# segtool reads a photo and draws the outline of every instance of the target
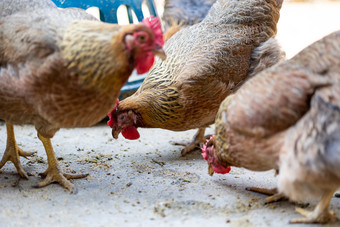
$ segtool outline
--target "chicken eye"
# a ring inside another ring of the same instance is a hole
[[[122,115],[119,117],[119,121],[120,119],[121,121],[125,119],[125,117],[126,116]]]
[[[145,42],[146,38],[146,36],[144,35],[139,35],[138,37],[138,41],[141,42]]]

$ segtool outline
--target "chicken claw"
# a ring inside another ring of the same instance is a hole
[[[25,157],[33,155],[36,152],[25,152],[17,146],[17,145],[14,134],[14,129],[12,124],[6,122],[7,136],[7,143],[5,152],[0,162],[0,169],[8,162],[6,161],[11,161],[14,165],[17,170],[17,171],[22,178],[28,179],[28,175],[23,168],[21,164],[19,156]]]
[[[311,223],[318,223],[322,224],[330,222],[334,222],[338,220],[333,211],[329,211],[328,209],[330,201],[333,195],[334,191],[330,191],[330,192],[325,193],[322,197],[320,201],[312,212],[301,208],[296,208],[296,212],[297,212],[304,216],[305,217],[296,218],[290,221],[290,223],[294,224],[299,223],[306,223],[304,224]]]
[[[184,156],[193,151],[196,149],[200,148],[200,145],[205,143],[206,139],[205,135],[204,137],[205,129],[206,128],[199,128],[197,132],[194,137],[193,141],[189,144],[188,144],[184,142],[174,142],[174,145],[178,145],[185,146],[185,147],[181,152],[181,156]],[[208,139],[210,137],[209,135]]]
[[[68,174],[64,174],[59,165],[55,156],[51,142],[49,138],[46,138],[42,136],[38,133],[38,137],[42,142],[44,146],[47,155],[48,163],[48,168],[45,172],[40,174],[41,176],[46,178],[44,180],[34,187],[38,188],[46,186],[54,182],[58,183],[67,189],[72,193],[76,193],[74,186],[69,180],[70,179],[74,179],[83,178],[89,175],[87,174],[80,174],[74,175]]]
[[[325,224],[323,223],[333,222],[337,220],[337,217],[335,216],[333,211],[325,210],[321,212],[317,212],[316,209],[312,211],[309,211],[305,209],[297,207],[295,211],[305,217],[295,218],[289,222],[292,224],[303,223],[307,224],[316,223]]]
[[[265,204],[267,204],[279,201],[287,198],[281,193],[278,193],[277,188],[268,189],[266,188],[252,187],[248,187],[250,188],[246,188],[246,190],[263,194],[268,195],[270,196],[266,198],[265,199]]]
[[[89,175],[90,174],[77,174],[73,175],[71,174],[63,173],[58,164],[57,166],[50,168],[50,167],[43,173],[38,174],[45,179],[37,185],[36,185],[32,187],[38,188],[46,186],[54,182],[58,182],[61,185],[67,189],[72,193],[76,193],[76,189],[75,189],[73,184],[68,180],[72,179],[76,179],[83,178]]]
[[[71,174],[63,173],[63,175],[67,180],[74,179],[78,179],[87,177],[90,174]],[[41,178],[46,178],[49,174],[49,172],[51,171],[47,170],[43,173],[39,173],[39,176],[43,177]]]

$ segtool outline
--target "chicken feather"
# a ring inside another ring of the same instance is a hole
[[[135,94],[120,102],[117,108],[113,112],[116,123],[113,128],[113,135],[115,139],[124,127],[136,127],[161,128],[176,131],[181,131],[198,128],[203,131],[194,143],[204,142],[204,128],[213,123],[219,106],[223,99],[230,94],[244,81],[256,72],[281,60],[284,56],[278,44],[274,39],[282,1],[246,0],[239,1],[233,0],[219,0],[211,8],[208,14],[202,22],[183,29],[175,34],[166,42],[165,47],[168,56],[166,62],[156,61],[141,86]],[[127,122],[134,122],[125,117],[123,121],[119,117],[129,111],[133,111],[137,120],[136,124],[127,126]],[[258,59],[264,56],[259,52],[266,52],[268,57],[264,60]],[[183,149],[182,154],[188,152]]]
[[[293,219],[292,223],[323,223],[334,220],[335,216],[328,209],[329,203],[335,190],[340,189],[339,167],[340,161],[339,157],[340,103],[340,31],[337,31],[310,45],[291,59],[273,66],[259,73],[249,80],[233,95],[226,98],[222,103],[216,118],[215,127],[215,136],[209,140],[203,150],[203,156],[208,162],[210,175],[214,172],[223,173],[231,166],[243,167],[251,170],[260,171],[275,169],[279,174],[278,186],[279,192],[296,201],[305,201],[309,198],[321,198],[319,203],[312,212],[301,209],[296,210],[306,217]]]
[[[56,160],[50,140],[60,128],[84,127],[93,125],[104,118],[113,107],[121,88],[128,79],[135,67],[139,71],[143,72],[151,67],[155,54],[164,57],[162,32],[158,18],[152,18],[144,19],[143,23],[122,26],[98,21],[83,10],[74,8],[66,9],[58,9],[51,1],[45,0],[20,1],[2,0],[0,6],[0,11],[7,13],[0,18],[0,119],[5,120],[8,132],[6,151],[0,163],[0,169],[9,159],[14,163],[20,175],[27,179],[27,175],[20,165],[19,155],[26,155],[16,145],[13,129],[13,124],[33,124],[38,132],[38,138],[43,142],[48,158],[49,169],[43,174],[47,178],[39,186],[44,186],[54,181],[58,182],[73,192],[73,185],[67,180],[74,177],[68,174],[63,174]],[[75,178],[86,175],[79,175]]]

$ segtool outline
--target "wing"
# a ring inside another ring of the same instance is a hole
[[[317,88],[329,85],[330,81],[329,78],[315,74],[301,66],[289,61],[286,61],[260,73],[250,80],[242,87],[238,90],[235,96],[230,103],[227,113],[227,120],[232,128],[243,134],[259,137],[264,137],[286,129],[296,123],[309,109],[310,99]]]
[[[203,80],[209,81],[213,79],[223,82],[227,85],[231,82],[236,85],[246,77],[249,72],[252,51],[256,47],[269,38],[275,35],[276,31],[276,25],[279,14],[279,6],[273,8],[274,2],[258,1],[245,1],[217,1],[211,8],[208,14],[203,21],[198,24],[182,29],[171,37],[165,44],[164,49],[167,54],[167,60],[164,62],[158,59],[150,71],[141,87],[137,93],[143,92],[143,90],[152,89],[160,87],[172,86],[175,82],[179,88],[184,83],[201,85]],[[206,77],[213,74],[213,78]]]
[[[13,64],[23,63],[34,58],[38,58],[42,59],[51,54],[60,50],[59,44],[63,37],[65,30],[70,23],[75,20],[96,20],[95,18],[88,14],[83,10],[79,9],[59,9],[55,7],[48,8],[40,8],[33,11],[25,11],[19,12],[4,18],[0,19],[0,66],[8,63]]]
[[[65,29],[73,20],[86,19],[92,18],[84,11],[76,9],[60,10],[56,8],[45,8],[30,12],[19,12],[0,19],[0,100],[1,110],[0,118],[10,120],[14,123],[32,123],[32,119],[38,115],[33,110],[39,111],[39,107],[37,103],[42,103],[41,97],[43,94],[39,89],[43,89],[51,85],[51,81],[58,81],[58,76],[67,74],[61,72],[65,67],[60,52],[61,47],[59,43],[62,40]]]
[[[284,145],[281,151],[280,160],[280,172],[278,180],[279,189],[291,198],[296,201],[310,197],[316,197],[320,196],[326,191],[338,188],[340,184],[340,111],[339,86],[337,85],[331,89],[336,100],[330,100],[329,97],[322,97],[322,95],[317,95],[313,97],[310,110],[287,134]]]
[[[232,111],[228,111],[227,115],[231,122],[233,122],[232,127],[242,133],[254,135],[261,137],[268,135],[287,129],[298,121],[310,108],[310,99],[316,90],[321,87],[329,85],[337,81],[340,64],[340,49],[339,45],[340,41],[340,32],[335,32],[318,41],[306,48],[290,60],[279,64],[255,76],[239,90],[230,104]],[[327,94],[332,89],[323,89],[323,93]]]

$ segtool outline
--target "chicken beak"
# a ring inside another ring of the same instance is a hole
[[[119,134],[121,133],[121,129],[119,129],[115,127],[112,129],[112,134],[113,138],[118,139]]]
[[[209,175],[212,176],[213,176],[214,172],[213,168],[212,168],[211,164],[209,164],[208,171]]]
[[[167,57],[164,50],[160,47],[156,47],[156,48],[152,50],[152,52],[154,55],[159,57],[160,58],[164,61],[165,61]]]

